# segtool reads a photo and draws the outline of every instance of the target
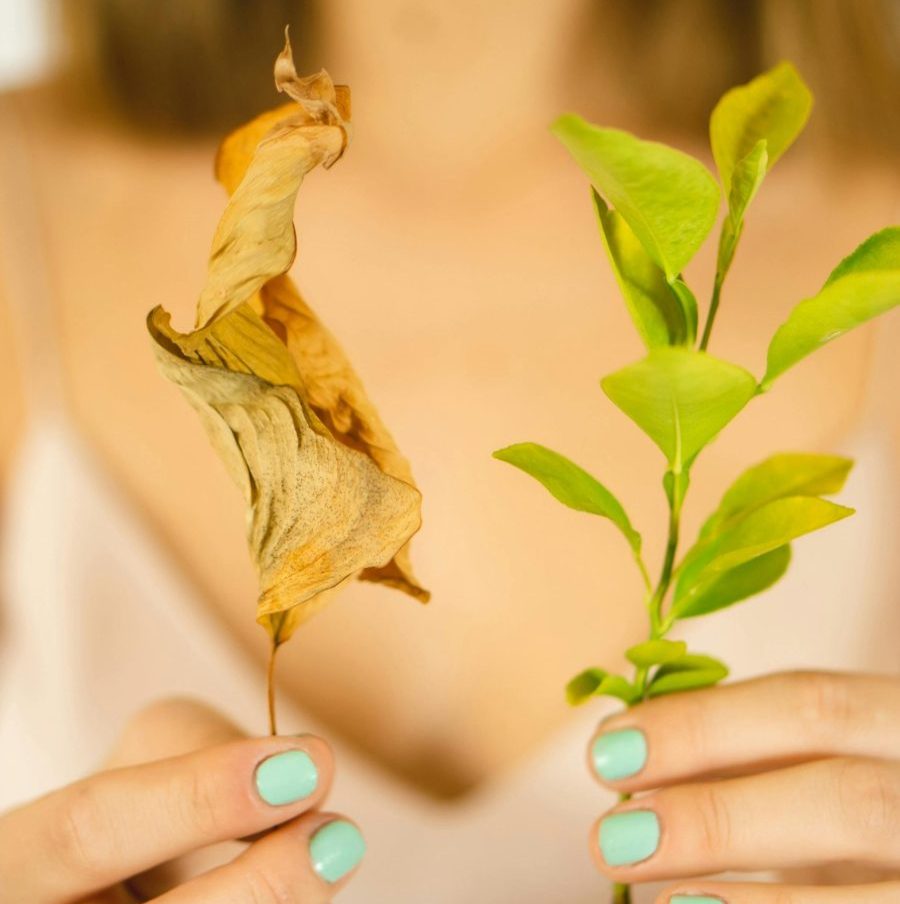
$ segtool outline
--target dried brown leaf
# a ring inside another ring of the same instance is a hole
[[[408,542],[420,525],[420,499],[407,460],[401,455],[340,346],[305,303],[286,273],[297,253],[292,210],[303,177],[318,165],[328,167],[341,157],[349,138],[349,90],[335,87],[326,71],[304,78],[297,77],[288,41],[275,66],[276,86],[294,101],[260,116],[225,139],[216,160],[216,174],[231,196],[214,237],[206,283],[197,305],[196,329],[183,335],[174,329],[162,307],[150,312],[148,324],[162,373],[179,386],[199,414],[213,445],[248,502],[248,542],[261,579],[257,616],[277,645],[332,596],[332,591],[354,576],[395,586],[426,602],[429,595],[411,573]]]

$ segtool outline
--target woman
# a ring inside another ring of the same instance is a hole
[[[647,534],[662,520],[655,455],[597,396],[596,377],[638,356],[596,236],[582,178],[544,128],[565,107],[703,153],[701,139],[685,137],[700,108],[780,55],[794,58],[823,100],[819,120],[861,141],[837,169],[808,142],[781,163],[754,204],[712,350],[756,369],[767,339],[792,304],[821,282],[829,265],[897,215],[897,178],[876,151],[891,145],[888,14],[876,4],[741,4],[741,16],[719,4],[622,4],[600,2],[423,4],[346,2],[315,6],[309,71],[320,61],[354,90],[355,143],[335,170],[308,180],[298,212],[300,285],[352,356],[413,466],[425,496],[425,527],[413,551],[436,599],[427,611],[359,584],[302,630],[281,658],[283,725],[338,741],[334,819],[320,814],[335,766],[319,737],[242,740],[230,720],[188,702],[152,705],[115,741],[128,714],[162,694],[199,696],[245,728],[260,728],[265,640],[252,620],[255,580],[244,550],[241,504],[182,400],[157,376],[148,350],[142,315],[160,301],[187,322],[223,198],[208,175],[213,141],[148,137],[102,117],[86,118],[62,85],[11,97],[4,112],[4,284],[9,317],[26,337],[2,352],[5,385],[23,388],[4,414],[16,458],[8,469],[2,735],[4,817],[0,818],[0,901],[141,900],[326,901],[339,887],[344,901],[589,901],[604,895],[583,851],[585,827],[614,802],[610,792],[594,797],[576,764],[597,712],[571,718],[559,688],[584,663],[606,663],[645,631],[638,590],[615,538],[557,510],[490,461],[489,451],[529,432],[587,462],[624,496]],[[646,705],[598,731],[640,730],[647,741],[647,763],[599,762],[607,789],[653,792],[663,833],[634,866],[597,865],[618,881],[668,881],[662,888],[744,904],[787,895],[785,880],[761,889],[670,881],[725,869],[758,870],[855,860],[896,873],[900,693],[896,679],[787,674]],[[855,520],[805,544],[785,589],[691,632],[691,645],[724,652],[739,676],[795,666],[896,670],[892,561],[886,541],[895,510],[897,417],[889,395],[897,369],[887,350],[897,319],[879,337],[860,331],[811,361],[743,417],[707,454],[693,494],[692,529],[735,473],[774,448],[847,450],[859,458]],[[73,4],[128,118],[171,128],[251,115],[273,97],[231,116],[227,101],[245,83],[244,38],[277,50],[285,4],[255,3],[253,19],[199,3]],[[840,900],[894,900],[898,883],[839,891]],[[234,853],[220,844],[279,827],[203,878],[189,878]],[[350,818],[368,832],[366,868],[354,879],[361,848]],[[29,804],[30,799],[94,771],[111,747],[106,770]],[[835,891],[797,891],[797,902],[835,901]],[[706,247],[696,269],[706,275],[713,251]],[[714,786],[701,780],[723,772],[737,776]],[[838,95],[855,72],[858,95]]]

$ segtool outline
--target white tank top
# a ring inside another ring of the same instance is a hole
[[[99,465],[67,413],[55,346],[51,295],[40,265],[41,231],[31,193],[27,160],[13,133],[6,140],[0,215],[7,223],[3,265],[5,296],[14,301],[31,415],[3,503],[0,542],[0,811],[95,770],[130,714],[149,701],[173,694],[203,699],[249,729],[259,731],[264,675],[195,597],[191,586]],[[337,742],[337,782],[328,808],[348,813],[364,827],[370,847],[363,869],[340,898],[350,904],[461,904],[544,904],[548,901],[590,904],[604,900],[606,883],[590,866],[585,841],[586,828],[614,799],[591,781],[583,766],[585,745],[606,704],[573,712],[570,724],[514,767],[456,803],[440,803],[409,789]],[[855,456],[858,463],[843,496],[859,509],[857,516],[804,541],[787,579],[751,605],[690,624],[686,635],[694,646],[723,654],[737,678],[773,669],[803,667],[899,670],[900,615],[896,537],[900,534],[897,469],[885,434],[869,416],[856,436],[839,451]],[[284,732],[327,731],[285,702],[281,720]],[[886,336],[880,353],[886,362],[890,343]],[[653,900],[649,886],[636,900]]]

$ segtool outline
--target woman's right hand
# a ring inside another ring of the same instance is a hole
[[[347,882],[365,849],[357,827],[342,817],[318,811],[328,793],[333,778],[333,757],[324,740],[311,736],[233,740],[175,756],[103,771],[0,816],[0,904],[122,904],[133,901],[128,879],[218,842],[260,835],[236,859],[189,880],[153,899],[156,904],[324,904]]]

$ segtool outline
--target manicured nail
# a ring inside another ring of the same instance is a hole
[[[605,862],[610,866],[623,866],[637,863],[650,857],[657,849],[660,838],[660,824],[656,814],[649,810],[633,810],[625,812],[611,814],[601,821],[599,832],[599,844]]]
[[[267,803],[274,806],[289,804],[307,797],[315,791],[318,783],[318,772],[314,762],[308,754],[299,750],[290,750],[272,756],[260,763],[256,770],[255,777],[256,788],[261,798]]]
[[[601,734],[595,741],[592,748],[592,758],[595,771],[603,780],[614,781],[635,775],[643,769],[647,759],[647,745],[645,735],[638,729],[630,728]]]
[[[365,854],[366,846],[362,833],[352,823],[342,820],[335,820],[320,828],[310,839],[310,855],[313,867],[317,874],[329,883],[337,882],[359,864]]]
[[[683,895],[679,894],[670,898],[670,904],[724,904],[723,898],[698,895]]]

